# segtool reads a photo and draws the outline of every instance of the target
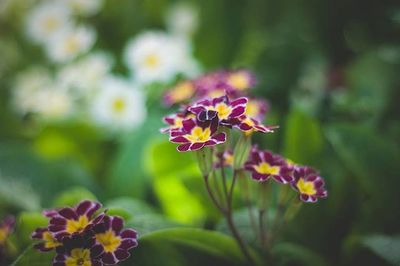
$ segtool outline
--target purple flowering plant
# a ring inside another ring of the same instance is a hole
[[[233,214],[233,198],[241,198],[247,207],[249,220],[260,247],[268,253],[277,237],[282,226],[290,220],[299,209],[302,203],[314,203],[320,198],[327,198],[327,192],[324,186],[324,180],[317,171],[307,166],[300,166],[281,156],[270,151],[259,148],[257,144],[252,144],[252,136],[257,133],[264,134],[274,133],[278,126],[264,125],[263,121],[269,108],[269,103],[262,99],[258,99],[250,95],[250,89],[255,86],[256,82],[255,76],[249,70],[241,69],[233,71],[218,71],[206,74],[194,80],[187,80],[166,92],[163,102],[168,106],[178,104],[182,106],[179,112],[166,116],[163,120],[168,126],[160,131],[168,134],[170,142],[178,144],[177,148],[179,152],[195,152],[197,156],[197,161],[202,174],[207,192],[212,202],[224,217],[229,228],[245,257],[252,263],[254,260],[234,221]]]
[[[53,266],[72,266],[91,265],[95,266],[110,265],[116,265],[130,257],[130,250],[138,245],[138,236],[136,231],[132,229],[125,229],[123,218],[116,216],[107,215],[106,211],[101,212],[100,209],[102,207],[100,203],[87,200],[84,200],[74,207],[68,207],[46,211],[42,214],[49,219],[47,227],[37,228],[32,234],[31,238],[38,241],[34,246],[39,252],[45,252],[56,251],[53,260]]]

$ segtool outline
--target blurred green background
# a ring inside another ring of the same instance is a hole
[[[329,198],[307,205],[284,230],[281,247],[276,251],[282,258],[281,265],[400,265],[400,192],[400,104],[400,6],[398,1],[374,1],[344,0],[335,1],[205,0],[188,2],[198,13],[198,27],[190,37],[194,55],[204,71],[244,67],[254,71],[259,80],[253,94],[269,100],[270,106],[266,122],[281,126],[275,134],[255,136],[260,146],[281,153],[295,162],[310,165],[320,170],[326,180]],[[219,216],[208,200],[197,167],[191,154],[179,153],[158,130],[162,126],[161,118],[172,110],[161,105],[160,93],[174,82],[143,86],[147,96],[147,115],[145,123],[134,129],[111,135],[83,120],[42,123],[30,115],[18,116],[10,105],[14,79],[18,73],[30,65],[43,65],[51,69],[56,67],[45,58],[43,50],[29,41],[24,33],[24,18],[37,1],[3,0],[0,25],[0,218],[10,213],[19,216],[14,238],[17,254],[28,244],[30,231],[44,222],[38,213],[44,208],[73,204],[83,198],[96,198],[116,213],[124,216],[143,236],[159,229],[180,226],[218,230]],[[106,0],[98,14],[83,19],[97,30],[97,40],[94,47],[111,54],[115,61],[111,72],[124,76],[130,76],[123,58],[124,47],[129,39],[146,30],[166,30],[165,13],[177,1],[157,0]],[[162,255],[173,254],[163,265],[187,265],[188,256],[204,258],[194,251],[185,253],[188,246],[171,244],[168,250],[160,248],[154,240],[142,245]],[[133,251],[133,259],[147,265],[157,265],[142,253]],[[210,256],[221,258],[220,264],[227,263],[222,253]],[[161,241],[169,236],[158,235]]]

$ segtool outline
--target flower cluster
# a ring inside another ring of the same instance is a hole
[[[306,166],[299,166],[291,164],[286,159],[281,156],[268,151],[260,150],[256,147],[253,147],[248,160],[245,164],[245,170],[251,173],[252,178],[257,181],[264,182],[272,178],[272,179],[281,184],[290,184],[290,186],[300,194],[300,199],[305,202],[316,202],[318,198],[323,198],[327,196],[327,192],[324,187],[324,183],[323,179],[318,172],[311,168]]]
[[[266,126],[260,123],[267,110],[267,106],[266,102],[258,100],[253,100],[243,96],[245,91],[255,84],[255,79],[252,73],[244,69],[235,71],[219,71],[207,74],[199,78],[192,81],[184,81],[171,90],[166,93],[164,99],[167,104],[183,103],[193,99],[191,103],[182,106],[181,110],[177,113],[164,117],[164,122],[169,126],[160,131],[170,133],[170,141],[179,144],[178,151],[198,150],[206,146],[212,146],[226,142],[226,135],[224,128],[230,129],[234,128],[238,129],[248,135],[256,131],[264,133],[273,132],[274,126]]]
[[[97,213],[101,206],[99,203],[86,200],[81,202],[73,208],[69,207],[47,211],[43,214],[49,218],[48,226],[44,228],[38,228],[33,233],[31,238],[41,240],[34,247],[44,253],[55,249],[56,255],[53,261],[53,265],[57,266],[102,265],[115,265],[121,261],[126,260],[130,255],[129,250],[137,246],[137,232],[131,229],[124,229],[124,222],[122,218],[115,216],[110,216],[103,212],[99,214]]]

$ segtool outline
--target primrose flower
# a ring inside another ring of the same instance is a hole
[[[183,113],[182,111],[182,113],[178,113],[167,116],[163,118],[164,123],[165,123],[169,126],[165,128],[162,128],[160,131],[163,133],[165,133],[178,130],[182,128],[183,124],[183,121],[187,119],[194,119],[195,117],[195,115],[191,113],[187,112]]]
[[[211,100],[204,100],[199,102],[193,106],[189,107],[189,111],[197,115],[197,119],[202,122],[213,119],[217,117],[222,125],[231,125],[230,120],[237,118],[244,114],[246,107],[248,99],[243,97],[230,101],[226,95],[221,97],[215,98]]]
[[[182,128],[178,130],[170,131],[170,142],[181,144],[176,149],[181,152],[191,150],[191,151],[200,149],[206,146],[213,146],[219,144],[224,143],[226,139],[226,134],[222,132],[220,133],[217,132],[218,126],[218,118],[216,117],[212,120],[202,122],[195,119],[187,119],[182,122]]]
[[[99,266],[103,265],[100,260],[100,256],[102,255],[104,251],[101,246],[95,245],[95,240],[91,233],[86,232],[79,235],[75,235],[70,238],[68,238],[63,241],[63,246],[57,253],[53,261],[53,266]]]
[[[15,218],[12,216],[7,216],[0,224],[0,248],[4,245],[7,240],[9,236],[12,232],[15,224]]]
[[[227,150],[225,151],[217,154],[217,163],[216,161],[215,166],[216,168],[223,167],[229,167],[233,166],[234,158],[233,152],[231,150]]]
[[[272,177],[276,181],[283,184],[289,183],[293,181],[294,179],[292,175],[292,168],[288,166],[286,162],[283,158],[268,151],[260,151],[254,147],[251,152],[248,160],[245,164],[245,169],[252,173],[252,178],[258,181],[266,181]]]
[[[279,128],[276,126],[266,126],[262,124],[257,120],[253,118],[243,115],[231,121],[232,125],[237,128],[244,132],[246,134],[252,134],[253,132],[270,133],[274,132],[274,129]]]
[[[135,230],[129,229],[123,229],[124,225],[123,219],[119,217],[115,216],[105,216],[102,222],[94,226],[93,230],[95,234],[96,245],[99,245],[105,251],[101,257],[101,261],[106,265],[119,263],[119,262],[127,259],[130,255],[129,250],[136,247],[138,245],[137,238],[137,234]]]
[[[52,234],[48,229],[49,228],[37,228],[32,234],[31,238],[34,239],[41,240],[41,242],[34,245],[35,248],[43,252],[47,252],[52,250],[58,247],[62,246],[62,242],[59,241],[55,239],[55,238]]]
[[[248,103],[247,104],[245,113],[246,117],[251,118],[257,121],[263,121],[265,115],[268,110],[268,102],[262,99],[249,99]]]
[[[103,215],[99,215],[94,220],[93,217],[94,213],[101,208],[101,204],[96,202],[88,201],[83,201],[76,206],[72,208],[68,207],[60,209],[57,214],[51,217],[48,228],[49,230],[57,240],[62,240],[67,237],[84,232],[86,229],[100,221],[103,217]]]
[[[164,102],[167,106],[169,106],[189,100],[195,94],[196,90],[194,85],[193,82],[189,81],[182,81],[175,86],[171,89],[166,92],[163,98]]]
[[[241,70],[232,71],[227,74],[226,80],[227,84],[239,91],[243,91],[248,89],[252,87],[256,84],[256,79],[254,75],[250,71],[243,69],[239,69]]]
[[[318,172],[313,169],[309,167],[302,166],[300,167],[295,167],[294,174],[293,172],[294,179],[291,183],[291,185],[295,190],[299,192],[301,200],[305,202],[316,202],[318,198],[323,198],[327,197],[327,191],[324,187],[325,182]]]

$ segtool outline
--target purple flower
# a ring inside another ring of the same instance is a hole
[[[195,115],[191,113],[187,112],[183,113],[182,111],[182,113],[178,113],[167,116],[163,118],[164,123],[165,123],[169,126],[165,128],[160,129],[161,133],[168,133],[172,131],[176,131],[182,128],[183,126],[183,121],[186,119],[195,118]]]
[[[163,99],[165,104],[169,106],[173,105],[177,103],[181,103],[187,101],[193,97],[196,92],[196,89],[192,81],[182,81],[175,86],[171,89],[166,92]]]
[[[85,233],[73,235],[72,237],[64,239],[62,248],[58,251],[55,257],[53,262],[53,266],[102,266],[101,257],[104,251],[101,246],[95,245],[95,240],[93,236],[90,232],[85,232]]]
[[[7,240],[9,236],[12,232],[14,228],[15,222],[15,218],[12,216],[7,216],[0,224],[0,247],[4,245],[4,244]]]
[[[234,120],[230,121],[233,126],[239,129],[245,133],[246,134],[251,134],[255,132],[268,133],[273,133],[275,129],[279,127],[275,126],[266,126],[262,124],[257,120],[253,118],[247,117],[246,115],[242,115],[241,117],[233,119]]]
[[[226,80],[227,84],[234,88],[234,89],[239,91],[243,91],[255,86],[256,82],[256,79],[253,73],[245,69],[240,69],[238,70],[229,72],[227,75]]]
[[[249,100],[247,104],[245,113],[246,117],[254,119],[257,121],[263,121],[265,115],[268,110],[268,102],[262,99],[249,99]]]
[[[127,259],[130,255],[129,250],[136,247],[138,245],[137,238],[137,234],[135,230],[129,229],[123,229],[124,225],[123,219],[119,217],[109,216],[105,216],[102,223],[96,225],[93,229],[95,235],[96,245],[100,246],[104,251],[101,257],[101,261],[105,264],[115,264]]]
[[[59,247],[62,246],[62,242],[58,241],[48,229],[49,228],[37,228],[33,233],[31,237],[33,239],[42,240],[41,242],[34,245],[35,248],[43,252],[47,252]]]
[[[199,102],[193,106],[189,107],[189,111],[195,114],[198,120],[202,122],[209,120],[213,120],[217,116],[221,125],[230,125],[230,120],[237,118],[244,114],[246,109],[247,99],[243,97],[230,101],[226,95],[221,97],[215,98],[211,100],[204,100]]]
[[[213,119],[208,121],[202,122],[195,119],[187,119],[182,122],[182,127],[180,130],[172,131],[170,133],[170,140],[171,142],[180,144],[176,150],[181,151],[181,152],[191,150],[191,151],[200,149],[206,146],[213,146],[225,142],[226,138],[225,133],[217,133],[218,125],[218,118],[216,117]]]
[[[291,185],[295,190],[299,192],[301,200],[305,202],[316,202],[318,198],[323,198],[327,197],[327,191],[324,187],[325,182],[318,172],[313,169],[309,167],[302,166],[300,167],[295,167],[294,174],[293,172],[294,179],[291,183]]]
[[[265,181],[272,177],[276,181],[283,184],[289,183],[293,181],[292,170],[283,158],[268,151],[260,151],[256,148],[253,148],[251,152],[248,160],[245,164],[245,169],[252,173],[252,178],[258,181]]]
[[[217,161],[215,164],[215,168],[225,167],[229,167],[233,166],[234,159],[233,154],[234,153],[230,150],[227,150],[221,153],[218,153],[216,157],[217,157]]]
[[[62,240],[64,237],[73,235],[79,233],[83,232],[86,228],[98,222],[102,219],[103,215],[99,215],[94,219],[92,217],[97,210],[100,209],[101,205],[100,203],[90,201],[86,200],[87,201],[83,201],[73,208],[69,207],[63,208],[57,211],[57,214],[52,213],[48,228],[49,230],[57,240]]]

